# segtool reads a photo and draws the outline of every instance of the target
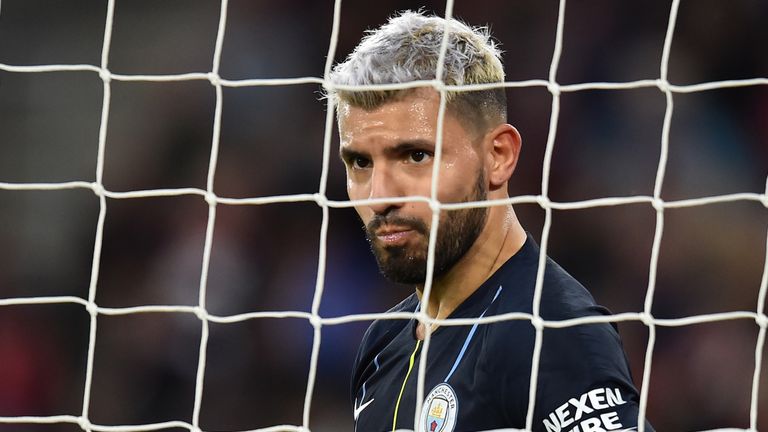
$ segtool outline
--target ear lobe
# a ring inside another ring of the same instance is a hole
[[[488,179],[491,190],[497,190],[506,186],[515,169],[521,149],[521,137],[518,131],[512,126],[508,124],[501,124],[488,134],[491,144],[489,155],[491,164]]]

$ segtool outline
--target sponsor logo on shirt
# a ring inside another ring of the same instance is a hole
[[[583,394],[577,398],[572,398],[567,402],[557,408],[544,419],[543,423],[547,432],[592,432],[625,431],[637,430],[636,428],[626,429],[620,421],[617,410],[599,413],[595,411],[601,411],[627,404],[618,388],[597,388]]]
[[[455,429],[458,407],[458,401],[454,391],[451,386],[446,383],[442,383],[435,387],[427,396],[423,405],[418,432],[451,432]]]

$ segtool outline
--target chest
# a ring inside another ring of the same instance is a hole
[[[490,429],[501,427],[505,422],[503,404],[499,395],[498,377],[492,372],[493,356],[488,353],[486,329],[482,327],[444,327],[432,336],[427,353],[422,402],[417,422],[416,406],[420,367],[425,352],[423,342],[415,340],[408,328],[379,353],[365,368],[362,386],[357,389],[355,405],[355,422],[357,431],[374,432],[401,429],[413,429],[417,423],[416,431],[441,432]]]

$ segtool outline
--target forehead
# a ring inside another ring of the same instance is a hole
[[[435,139],[437,128],[437,123],[440,99],[437,91],[430,90],[418,90],[403,97],[389,101],[373,109],[369,109],[353,106],[345,102],[340,103],[338,111],[339,130],[341,137],[342,145],[372,137],[391,138],[417,137]]]

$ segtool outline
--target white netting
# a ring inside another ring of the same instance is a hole
[[[751,319],[759,326],[751,393],[749,431],[757,431],[758,394],[762,356],[768,319],[763,311],[768,286],[768,259],[764,266],[756,311],[741,311],[699,315],[676,319],[658,319],[651,314],[660,246],[664,231],[665,209],[701,206],[724,202],[753,201],[768,207],[768,181],[764,193],[740,193],[666,202],[661,196],[668,154],[674,95],[726,88],[768,85],[768,78],[721,81],[689,85],[674,85],[667,81],[670,52],[680,1],[674,0],[671,5],[658,78],[616,83],[600,82],[560,85],[556,79],[562,48],[566,0],[560,0],[554,51],[547,80],[512,81],[502,84],[505,88],[545,87],[552,96],[551,114],[542,174],[541,195],[516,196],[505,200],[478,203],[442,204],[437,200],[438,162],[433,173],[433,190],[430,198],[412,197],[395,200],[338,201],[326,197],[335,110],[330,99],[326,115],[321,178],[317,193],[248,198],[228,198],[217,196],[214,191],[221,125],[223,88],[317,84],[332,88],[326,80],[334,59],[339,35],[341,0],[335,0],[332,32],[329,44],[324,78],[258,79],[228,80],[219,75],[221,54],[227,23],[228,1],[222,0],[215,49],[210,72],[167,75],[124,75],[111,73],[108,64],[115,0],[108,0],[100,66],[76,64],[21,66],[0,63],[0,70],[13,73],[52,73],[68,71],[82,71],[97,73],[104,84],[95,182],[29,183],[0,183],[0,189],[21,191],[82,189],[91,191],[99,198],[100,210],[97,225],[88,297],[62,296],[0,299],[0,306],[52,304],[74,304],[83,306],[91,316],[82,412],[78,415],[0,417],[0,424],[75,424],[87,431],[146,431],[177,427],[199,432],[210,323],[233,323],[262,318],[297,318],[307,320],[315,329],[301,425],[268,426],[257,431],[309,431],[322,327],[383,318],[416,318],[422,322],[448,326],[495,322],[514,319],[531,321],[536,330],[529,400],[534,401],[543,330],[599,322],[635,321],[646,325],[649,335],[640,390],[640,419],[646,415],[657,326],[673,327],[726,320]],[[329,209],[383,202],[418,201],[428,203],[433,212],[424,302],[430,295],[437,223],[440,210],[512,204],[535,204],[545,211],[539,267],[532,314],[516,313],[473,319],[434,320],[424,313],[364,314],[324,317],[319,312],[324,289]],[[210,314],[206,308],[206,292],[217,209],[221,205],[262,205],[288,202],[315,202],[322,210],[318,269],[311,311],[256,312],[225,316]],[[547,250],[553,211],[638,204],[650,204],[656,210],[656,222],[643,312],[545,322],[539,315],[545,257]],[[602,198],[572,202],[553,202],[549,197],[550,168],[558,123],[561,94],[595,89],[616,90],[657,87],[666,97],[660,154],[652,197],[643,195]],[[141,313],[182,313],[196,316],[202,324],[192,420],[128,426],[95,425],[89,419],[98,315],[116,316]],[[103,179],[112,82],[173,82],[195,80],[209,82],[215,88],[216,104],[206,188],[176,188],[116,192],[105,189]],[[112,308],[99,306],[96,302],[107,199],[123,199],[178,196],[199,195],[208,203],[208,218],[199,288],[199,297],[197,306],[161,305]],[[445,116],[445,95],[447,91],[487,89],[495,85],[447,86],[439,81],[423,81],[400,85],[374,86],[383,89],[431,85],[443,95],[438,118],[438,131]],[[431,339],[428,331],[419,364],[417,401],[423,400],[426,359]],[[526,430],[532,429],[534,403],[528,406]],[[447,0],[445,16],[451,18],[454,1]],[[442,133],[437,138],[436,161],[440,160]],[[445,55],[445,40],[440,57]],[[421,412],[420,401],[415,413]],[[641,420],[639,430],[645,430]]]

